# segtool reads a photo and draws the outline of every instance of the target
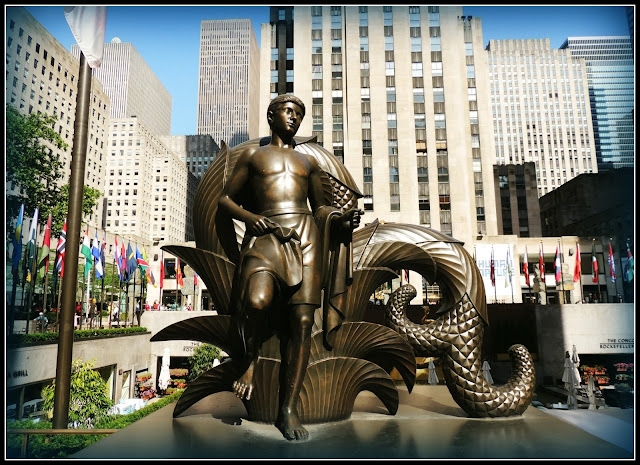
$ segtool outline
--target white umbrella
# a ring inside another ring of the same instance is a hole
[[[435,366],[432,359],[431,361],[430,359],[428,366],[429,373],[428,378],[428,383],[434,385],[439,384],[439,380],[437,375],[436,373]]]
[[[489,384],[494,384],[494,381],[491,375],[490,371],[491,369],[489,364],[487,360],[486,359],[483,363],[482,368],[483,374],[486,380]]]
[[[170,376],[170,349],[167,347],[165,347],[163,356],[162,361],[162,365],[159,377],[158,383],[159,389],[166,390],[169,384]]]
[[[580,363],[580,359],[578,355],[577,350],[575,345],[573,345],[572,361],[573,365],[573,371],[575,383],[577,387],[580,387],[581,383],[581,379],[578,367],[579,367]]]
[[[596,389],[595,386],[595,381],[593,375],[594,374],[589,374],[587,386],[587,393],[589,400],[589,405],[588,409],[591,410],[595,410],[597,409],[596,402],[596,397],[595,393]]]

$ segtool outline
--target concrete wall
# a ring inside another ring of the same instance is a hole
[[[536,306],[535,310],[538,344],[538,357],[537,372],[538,384],[543,384],[545,376],[552,378],[554,383],[561,379],[564,369],[564,358],[566,350],[571,353],[574,344],[579,354],[625,354],[634,353],[634,335],[635,325],[633,304],[575,304],[573,305],[558,305]]]

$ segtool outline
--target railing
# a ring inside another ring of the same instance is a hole
[[[96,435],[111,434],[121,430],[118,429],[7,429],[5,433],[10,434],[24,435],[21,446],[20,458],[26,458],[28,442],[30,435]],[[47,441],[48,438],[44,440]]]

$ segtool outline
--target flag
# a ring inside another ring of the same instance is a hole
[[[530,286],[530,277],[528,267],[528,258],[527,249],[525,245],[525,251],[523,267],[525,277],[525,281],[527,286]]]
[[[624,277],[625,275],[627,281],[629,282],[633,280],[634,274],[634,259],[628,243],[626,244],[627,250],[627,262],[625,266],[625,270]]]
[[[107,6],[64,6],[64,14],[67,22],[76,40],[90,67],[95,68],[100,67],[103,58],[106,26],[106,22]]]
[[[51,228],[51,213],[49,213],[44,235],[42,247],[39,254],[38,263],[37,269],[44,267],[44,273],[41,274],[41,277],[47,275],[49,267],[50,240]]]
[[[163,289],[163,285],[165,274],[165,268],[163,256],[163,251],[161,251],[160,268],[160,287],[161,291]]]
[[[136,246],[136,256],[137,266],[138,266],[143,269],[142,270],[146,272],[146,271],[149,267],[147,260],[143,257],[142,253],[138,250],[137,245]]]
[[[29,233],[27,245],[26,263],[27,269],[27,274],[26,281],[31,283],[32,273],[36,270],[32,270],[32,262],[35,257],[36,243],[37,234],[38,214],[38,207],[36,207],[34,213],[31,223]]]
[[[556,245],[556,250],[554,263],[555,267],[555,277],[556,283],[560,282],[562,277],[561,272],[561,267],[559,251],[559,247],[557,246]]]
[[[138,265],[135,253],[131,247],[129,242],[127,247],[126,260],[127,279],[130,279],[134,274],[137,269]]]
[[[592,281],[594,283],[598,283],[598,267],[597,260],[595,252],[595,244],[592,244],[592,272],[593,276]]]
[[[120,282],[121,280],[122,282],[123,278],[121,271],[122,258],[121,256],[120,249],[118,246],[117,235],[113,238],[115,238],[115,248],[114,253],[115,267],[117,271]]]
[[[576,282],[580,281],[581,269],[581,262],[579,245],[577,242],[576,247],[576,258],[574,272],[573,281]]]
[[[24,211],[24,204],[22,204],[20,208],[18,217],[16,225],[15,234],[13,240],[13,262],[12,271],[17,271],[19,263],[22,253],[22,230]]]
[[[508,286],[507,284],[507,280],[505,280],[505,287],[507,287],[512,284],[512,273],[513,275],[512,265],[510,257],[510,250],[511,249],[507,248],[506,268],[506,272],[508,277]]]
[[[155,287],[157,287],[154,276],[150,267],[146,270],[146,273],[147,281]],[[148,263],[148,260],[144,246],[142,250],[142,255],[144,259],[145,262]]]
[[[59,238],[58,243],[56,248],[57,256],[55,264],[55,271],[60,273],[60,277],[63,278],[64,268],[64,263],[66,243],[66,218]]]
[[[404,271],[404,275],[406,283],[409,283],[409,270],[405,269]]]
[[[122,279],[122,280],[126,281],[128,280],[127,263],[127,257],[124,245],[124,240],[121,245],[120,258],[120,265],[119,263]]]
[[[104,271],[101,260],[100,255],[100,249],[101,249],[99,240],[98,239],[97,230],[96,228],[95,236],[92,247],[91,253],[95,261],[96,279],[99,279],[103,277]]]
[[[544,266],[544,261],[542,247],[542,242],[539,247],[539,264],[540,278],[543,283],[546,283],[545,273]]]
[[[180,287],[184,287],[182,272],[179,259],[176,259],[176,279],[177,283]]]
[[[616,277],[615,264],[611,243],[609,243],[609,258],[610,274],[611,282],[615,284]]]
[[[102,269],[106,271],[106,258],[105,254],[106,248],[106,231],[104,231],[103,234],[103,241],[101,242],[100,253],[100,260],[102,267]],[[103,280],[104,278],[104,272],[103,274]]]
[[[493,246],[491,252],[490,271],[490,277],[492,285],[493,286],[495,287],[496,280],[495,279],[495,272],[494,255]]]
[[[88,274],[92,266],[92,256],[91,252],[90,241],[88,233],[88,224],[87,226],[83,240],[81,250],[81,254],[85,256],[84,275],[84,279],[87,279]]]
[[[194,289],[197,285],[198,281],[198,277],[197,273],[194,272]]]

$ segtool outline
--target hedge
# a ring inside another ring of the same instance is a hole
[[[108,436],[109,435],[54,435],[50,436],[40,435],[30,435],[27,451],[27,458],[46,459],[58,459],[65,458]],[[179,399],[182,394],[183,389],[165,397],[134,412],[124,415],[115,415],[106,417],[95,425],[95,429],[121,429],[135,422],[157,410]],[[6,458],[20,458],[22,435],[6,433]],[[41,421],[37,423],[27,420],[19,421],[7,420],[7,429],[52,429],[52,423],[47,421]],[[45,443],[46,437],[49,437],[49,442]]]
[[[95,329],[79,330],[74,330],[74,341],[85,339],[89,339],[97,337],[110,337],[129,334],[144,333],[148,331],[145,327],[129,327],[127,328]],[[59,336],[59,332],[46,332],[44,333],[14,334],[8,337],[7,344],[16,346],[34,343],[57,343]]]

